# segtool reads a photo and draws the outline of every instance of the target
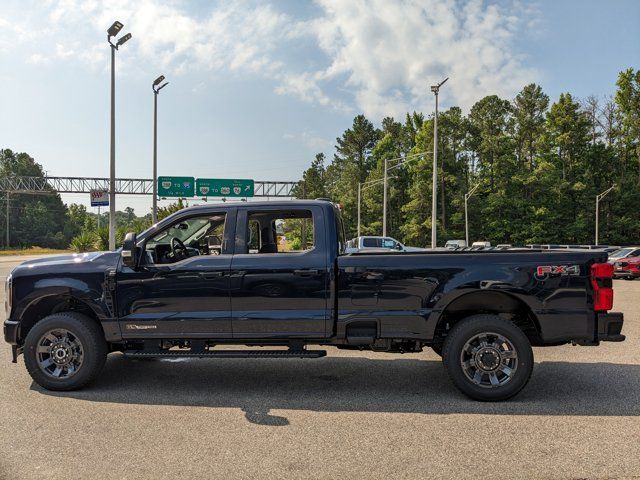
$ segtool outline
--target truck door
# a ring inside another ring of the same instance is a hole
[[[316,206],[298,206],[275,210],[269,206],[252,208],[248,207],[238,209],[235,251],[232,259],[230,280],[233,338],[289,338],[293,337],[324,338],[328,336],[328,304],[330,283],[326,233],[322,209]]]
[[[229,276],[231,260],[232,234],[235,221],[235,210],[226,213],[207,212],[178,218],[142,243],[143,256],[141,265],[135,271],[123,265],[118,272],[116,292],[121,331],[124,338],[160,337],[165,338],[197,337],[208,338],[230,338],[232,334],[231,323],[231,306],[229,292]],[[219,248],[211,248],[211,244],[218,244]]]

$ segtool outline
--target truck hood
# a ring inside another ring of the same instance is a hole
[[[103,270],[107,267],[116,266],[120,257],[120,251],[108,251],[104,252],[95,252],[48,256],[25,261],[13,270],[13,274],[18,276],[48,272],[53,272],[63,270],[72,269],[76,266],[84,271],[95,269],[97,271]]]

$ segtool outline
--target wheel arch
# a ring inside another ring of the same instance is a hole
[[[530,306],[523,300],[510,292],[485,290],[474,290],[457,296],[449,301],[442,309],[435,324],[434,335],[434,340],[442,340],[456,323],[469,316],[479,314],[494,314],[509,319],[525,333],[532,345],[543,345],[540,325]]]
[[[99,314],[92,307],[88,301],[73,293],[53,293],[46,295],[40,296],[29,303],[22,311],[20,317],[20,323],[18,340],[21,345],[34,325],[47,316],[56,313],[70,311],[80,313],[94,320],[102,330]]]

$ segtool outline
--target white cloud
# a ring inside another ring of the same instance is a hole
[[[526,67],[512,45],[514,36],[529,25],[534,8],[518,0],[497,5],[478,0],[463,1],[419,0],[317,0],[320,14],[310,19],[297,19],[271,5],[239,0],[222,2],[201,14],[194,13],[184,1],[132,0],[51,0],[39,25],[20,25],[21,40],[31,42],[35,50],[25,57],[31,63],[43,63],[52,58],[69,61],[79,60],[96,65],[105,64],[108,52],[104,43],[105,31],[114,19],[120,19],[135,37],[125,47],[128,53],[119,57],[119,62],[135,66],[141,70],[159,69],[168,74],[179,75],[188,71],[211,72],[215,75],[250,75],[273,82],[276,94],[288,95],[328,108],[359,111],[378,119],[386,115],[402,116],[407,110],[431,110],[433,99],[428,86],[449,75],[450,80],[440,93],[444,102],[468,108],[485,94],[512,96],[525,84],[538,78],[536,72]],[[26,31],[34,32],[34,38],[24,36]],[[0,26],[10,23],[0,17]]]
[[[479,0],[464,2],[429,0],[405,0],[397,3],[384,0],[363,0],[346,3],[338,0],[318,0],[326,15],[313,21],[313,27],[320,47],[330,60],[329,66],[315,76],[324,80],[343,79],[352,91],[358,108],[376,118],[390,114],[400,115],[414,109],[424,109],[433,99],[428,87],[447,76],[452,78],[441,93],[442,97],[467,109],[485,94],[512,95],[525,84],[535,78],[536,74],[523,66],[521,59],[512,51],[511,41],[520,24],[515,3],[513,14],[495,5],[487,5]]]

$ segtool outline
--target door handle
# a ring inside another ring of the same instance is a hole
[[[303,276],[311,276],[316,275],[320,272],[319,271],[318,269],[297,269],[292,272],[296,275]]]
[[[176,274],[174,278],[182,280],[195,279],[199,279],[200,277],[200,275],[196,274]]]
[[[219,271],[217,272],[213,272],[201,273],[201,277],[205,279],[210,279],[219,278],[223,276],[224,274],[224,272]]]

